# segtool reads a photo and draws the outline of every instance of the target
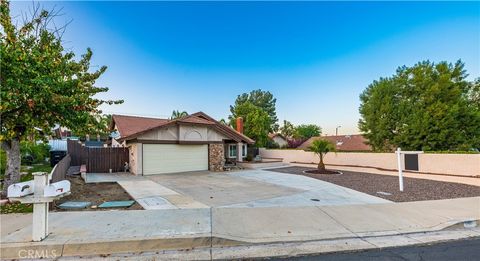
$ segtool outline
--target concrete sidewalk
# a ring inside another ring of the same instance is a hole
[[[181,209],[208,208],[208,206],[197,201],[189,197],[176,192],[148,179],[144,179],[140,180],[132,180],[118,181],[118,183],[124,190],[146,210],[161,209],[175,209],[179,208]]]
[[[127,172],[116,172],[114,173],[86,173],[84,180],[85,180],[85,183],[111,183],[121,181],[141,180],[145,178],[142,176],[137,176]]]
[[[278,242],[316,240],[404,234],[417,232],[436,231],[467,220],[480,220],[480,197],[432,201],[425,201],[415,202],[359,205],[327,206],[292,208],[219,208],[213,209],[213,234],[223,238],[254,243]]]
[[[222,248],[225,254],[225,247],[244,247],[292,242],[302,243],[321,240],[345,240],[350,239],[356,242],[360,239],[376,237],[379,242],[383,236],[398,237],[411,233],[431,232],[441,230],[458,223],[470,220],[480,220],[480,197],[458,199],[402,203],[392,203],[368,205],[326,206],[287,208],[214,208],[116,211],[72,212],[50,213],[50,236],[42,242],[29,242],[31,234],[31,220],[18,231],[12,229],[7,233],[2,232],[1,258],[18,258],[21,250],[49,250],[63,256],[106,255],[125,253],[153,252],[173,250]],[[12,215],[2,215],[2,230],[11,224],[16,217]],[[480,230],[474,229],[462,233],[463,236],[480,236]],[[241,248],[237,248],[236,252],[227,254],[242,257]]]

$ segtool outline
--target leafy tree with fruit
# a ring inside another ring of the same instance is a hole
[[[37,4],[31,18],[21,23],[12,20],[8,1],[0,1],[0,22],[2,29],[0,33],[0,53],[1,61],[0,96],[1,126],[0,135],[1,147],[6,152],[7,160],[3,186],[4,196],[8,186],[13,183],[18,182],[20,178],[20,142],[29,137],[46,138],[38,133],[37,127],[47,133],[56,123],[75,131],[86,133],[105,128],[101,121],[101,111],[99,107],[104,104],[116,104],[124,102],[120,100],[103,100],[95,97],[96,94],[107,92],[109,88],[96,86],[95,81],[106,71],[107,67],[103,66],[94,72],[90,68],[90,61],[93,53],[89,48],[79,59],[75,59],[75,54],[62,46],[62,28],[56,28],[52,21],[58,13],[41,10]]]

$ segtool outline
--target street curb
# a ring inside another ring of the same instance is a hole
[[[143,252],[165,250],[185,250],[197,248],[210,248],[212,240],[211,235],[200,236],[196,235],[191,237],[154,238],[140,238],[121,240],[111,240],[88,242],[68,242],[50,244],[46,242],[7,243],[1,245],[1,250],[0,257],[2,260],[7,259],[25,259],[32,252],[35,258],[56,258],[60,256],[84,256],[97,255],[104,256],[113,254],[135,252]]]
[[[155,256],[155,260],[164,258],[165,251],[170,252],[174,259],[197,259],[191,251],[198,251],[200,256],[205,256],[205,251],[209,251],[211,259],[224,259],[274,257],[283,257],[344,251],[354,251],[386,247],[393,247],[473,237],[480,237],[480,227],[466,229],[459,226],[464,222],[458,222],[445,227],[441,230],[407,233],[369,235],[346,238],[334,238],[302,241],[252,242],[241,241],[216,235],[199,235],[165,238],[137,238],[129,240],[109,240],[90,242],[68,242],[50,244],[45,242],[10,243],[2,244],[0,257],[2,260],[9,259],[26,259],[37,258],[49,259],[82,257],[88,259],[89,257],[94,259],[111,257],[130,256]]]

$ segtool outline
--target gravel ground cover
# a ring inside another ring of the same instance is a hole
[[[321,174],[307,174],[303,172],[306,170],[313,170],[314,168],[292,166],[283,168],[269,169],[269,171],[307,176],[313,178],[321,180],[352,189],[375,196],[396,202],[401,202],[444,199],[480,196],[480,186],[474,186],[470,185],[413,178],[404,178],[404,191],[400,193],[398,185],[398,176],[392,176],[359,172],[343,171],[343,175]]]

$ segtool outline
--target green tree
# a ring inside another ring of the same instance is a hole
[[[359,122],[359,129],[363,132],[369,143],[375,151],[389,151],[393,150],[393,146],[392,141],[397,131],[397,126],[401,112],[399,107],[400,95],[395,95],[401,91],[399,87],[392,78],[382,78],[379,80],[374,82],[361,94],[360,98],[362,102],[360,109],[361,119]]]
[[[188,116],[189,114],[185,111],[180,112],[179,110],[174,110],[172,113],[171,117],[169,118],[172,120],[182,118]]]
[[[319,136],[320,136],[321,132],[322,132],[321,127],[313,124],[304,124],[300,125],[295,128],[294,137],[298,139],[303,139],[305,140],[312,137]]]
[[[260,108],[266,112],[269,116],[269,132],[276,132],[279,127],[277,123],[278,119],[276,115],[276,98],[268,91],[263,91],[260,89],[254,90],[249,93],[245,93],[238,95],[233,106],[230,106],[231,115],[229,116],[229,120],[235,119],[240,116],[236,114],[236,107],[248,102]]]
[[[0,47],[1,67],[0,90],[1,102],[0,108],[1,114],[1,128],[0,132],[1,148],[6,151],[7,161],[3,186],[3,194],[10,184],[20,181],[20,142],[30,136],[39,135],[35,127],[45,130],[49,130],[57,123],[72,130],[83,131],[102,129],[99,106],[103,104],[117,104],[123,101],[102,100],[94,97],[96,94],[108,91],[108,88],[95,86],[95,82],[107,69],[104,65],[96,71],[90,72],[90,61],[93,53],[90,49],[77,61],[74,53],[64,49],[59,31],[50,23],[56,14],[40,9],[38,5],[33,17],[26,22],[19,25],[12,22],[8,0],[0,2],[0,24],[3,29],[0,33],[1,43]]]
[[[294,136],[295,132],[295,126],[290,122],[286,120],[283,121],[283,125],[284,126],[280,127],[280,133],[286,138],[291,138]]]
[[[478,78],[474,80],[476,81],[471,82],[466,95],[467,100],[470,102],[471,106],[473,106],[479,108],[480,108],[480,78]]]
[[[321,172],[325,172],[326,168],[325,169],[324,159],[325,155],[329,152],[335,152],[336,148],[334,144],[329,141],[325,139],[318,139],[313,141],[311,145],[309,146],[309,150],[313,152],[317,155],[319,156],[318,170]]]
[[[98,116],[98,123],[101,127],[101,128],[77,130],[72,131],[74,136],[82,137],[86,137],[88,135],[91,137],[89,138],[94,140],[97,139],[97,134],[102,139],[108,139],[109,136],[111,132],[110,133],[109,127],[112,120],[112,115],[110,114],[105,114]]]
[[[270,119],[268,114],[262,109],[256,106],[249,102],[245,102],[235,107],[235,111],[234,112],[237,117],[242,117],[244,122],[244,134],[249,137],[255,140],[255,145],[258,147],[265,147],[267,143],[270,124]],[[234,128],[236,128],[236,118],[230,119],[230,125]]]
[[[411,67],[405,66],[398,68],[396,74],[389,78],[382,78],[372,83],[360,96],[361,102],[359,128],[376,151],[390,151],[397,147],[408,150],[462,150],[480,147],[480,111],[478,79],[474,83],[466,80],[467,74],[461,61],[451,64],[446,62],[434,63],[425,60]]]

